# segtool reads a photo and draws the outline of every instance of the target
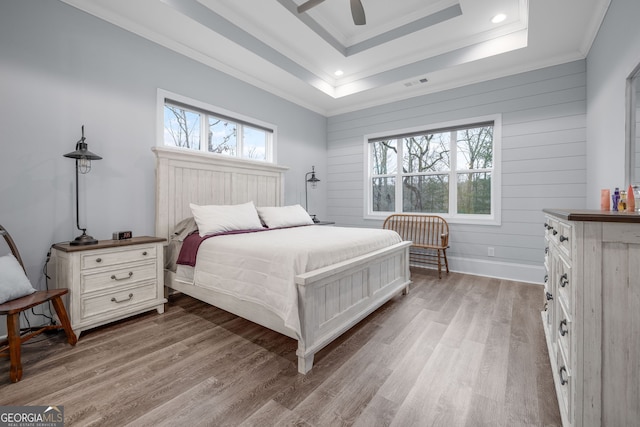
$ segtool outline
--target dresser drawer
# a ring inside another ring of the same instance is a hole
[[[571,260],[571,251],[572,243],[573,229],[571,225],[562,222],[558,222],[557,228],[558,232],[557,236],[558,242],[561,249]]]
[[[549,255],[551,250],[550,245],[550,241],[548,237],[545,237],[544,242],[545,242],[544,257],[544,264],[547,274],[550,270]]]
[[[81,293],[83,294],[101,290],[113,289],[130,286],[141,281],[157,280],[157,267],[155,262],[141,264],[128,264],[108,269],[96,270],[90,270],[81,274]]]
[[[561,298],[556,304],[557,316],[555,322],[556,334],[560,346],[568,364],[570,364],[572,359],[571,349],[572,329],[572,319]]]
[[[563,301],[569,312],[572,312],[573,306],[573,300],[572,295],[575,284],[571,282],[572,280],[572,269],[570,264],[565,261],[563,257],[558,257],[558,271],[556,287],[557,291],[557,297]]]
[[[572,387],[573,387],[572,380],[572,372],[568,364],[560,346],[559,345],[557,352],[557,365],[556,379],[558,387],[557,390],[559,391],[558,400],[561,412],[569,424],[573,424],[573,405],[572,398],[573,400]]]
[[[558,224],[557,220],[553,218],[548,217],[546,218],[545,219],[545,235],[548,239],[552,239],[556,240],[555,236],[557,236],[558,232],[557,228]]]
[[[91,318],[109,313],[118,312],[125,312],[130,309],[135,310],[137,305],[149,301],[157,299],[157,295],[158,289],[156,283],[150,282],[124,289],[114,290],[113,292],[92,296],[86,296],[81,299],[81,316],[83,321]]]
[[[151,260],[156,258],[156,246],[151,245],[147,246],[138,246],[131,248],[107,251],[102,252],[98,251],[89,252],[81,255],[81,269],[84,270],[114,265],[118,265],[127,262]]]

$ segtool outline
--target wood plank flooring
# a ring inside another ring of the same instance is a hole
[[[186,296],[173,296],[168,311],[160,316],[155,311],[83,333],[76,347],[65,344],[62,334],[23,346],[23,381],[10,384],[8,359],[0,359],[0,405],[64,405],[66,426],[369,426],[561,426],[540,317],[544,289],[537,285],[452,273],[438,280],[436,272],[415,269],[412,275],[414,282],[407,297],[400,294],[315,356],[314,369],[305,376],[298,374],[295,341]]]

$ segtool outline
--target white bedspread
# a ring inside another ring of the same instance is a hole
[[[320,226],[307,226],[254,233],[218,236],[205,240],[200,247],[197,255],[194,279],[195,285],[208,288],[231,295],[239,299],[262,305],[272,311],[284,320],[284,325],[300,334],[300,323],[298,313],[298,299],[294,276],[304,273],[380,249],[400,242],[402,238],[395,232],[390,230]]]

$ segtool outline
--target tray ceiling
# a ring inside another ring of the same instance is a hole
[[[363,0],[367,25],[354,25],[348,0],[326,0],[301,15],[296,10],[303,0],[61,0],[73,6],[203,63],[298,104],[328,116],[579,59],[585,58],[611,0],[396,0],[392,1]],[[494,24],[492,19],[498,12],[506,15],[505,21]]]

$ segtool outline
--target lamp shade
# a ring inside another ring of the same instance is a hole
[[[311,183],[311,186],[314,190],[317,186],[317,183],[321,181],[316,177],[315,172],[315,168],[316,167],[312,166],[312,171],[306,174],[307,176],[311,173],[311,177],[307,179],[306,180],[307,183]]]
[[[86,139],[84,135],[84,124],[81,128],[81,139],[76,143],[76,147],[75,151],[68,153],[63,155],[63,157],[71,158],[79,160],[98,160],[102,159],[102,157],[93,153],[88,150],[88,145],[85,141]]]
[[[76,150],[69,153],[63,155],[64,157],[76,159],[99,160],[103,158],[98,155],[93,153],[87,149],[88,144],[84,142],[84,136],[83,139],[76,144]]]
[[[307,190],[310,183],[313,190],[317,187],[317,183],[321,181],[316,177],[315,172],[315,166],[312,166],[312,170],[311,171],[306,173],[305,176],[305,210],[308,210],[308,192]]]

